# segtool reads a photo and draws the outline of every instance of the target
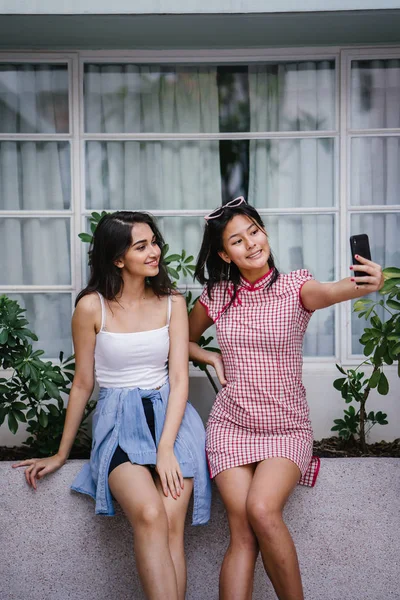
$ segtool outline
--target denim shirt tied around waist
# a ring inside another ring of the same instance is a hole
[[[76,477],[71,487],[75,491],[90,495],[95,501],[95,513],[110,516],[115,514],[112,497],[108,483],[108,472],[111,459],[118,445],[127,453],[132,463],[142,465],[156,465],[156,450],[163,430],[169,394],[169,382],[157,390],[146,390],[138,388],[101,388],[97,405],[93,418],[93,433],[92,450],[89,463],[85,464]],[[210,517],[211,493],[211,486],[205,454],[205,432],[203,424],[196,410],[188,402],[174,446],[174,452],[180,466],[183,477],[194,477],[193,526],[207,523]],[[152,402],[154,413],[156,445],[149,429],[143,407],[142,398],[149,398]]]

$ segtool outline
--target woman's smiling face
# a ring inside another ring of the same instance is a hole
[[[255,222],[245,215],[235,215],[227,224],[223,233],[223,244],[224,250],[219,253],[222,259],[228,263],[232,261],[236,264],[243,276],[250,281],[255,280],[264,275],[269,269],[268,261],[270,254],[270,249],[266,232],[262,229]]]

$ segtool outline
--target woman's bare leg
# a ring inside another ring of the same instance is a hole
[[[300,470],[293,462],[285,458],[270,458],[259,463],[255,471],[252,483],[247,498],[247,513],[249,521],[257,537],[265,568],[271,580],[279,600],[304,600],[300,573],[297,556],[294,544],[289,532],[283,520],[282,513],[285,503],[300,478]]]
[[[227,512],[230,531],[230,543],[224,558],[220,575],[220,600],[251,600],[252,596],[255,563],[259,552],[257,540],[248,520],[246,506],[248,492],[252,483],[255,465],[247,465],[239,467],[228,469],[217,475],[215,479]]]
[[[189,503],[193,488],[193,479],[184,479],[184,488],[179,496],[175,501],[171,495],[165,496],[162,490],[161,483],[158,476],[156,476],[155,482],[164,506],[167,515],[169,535],[169,546],[171,555],[174,565],[178,588],[178,596],[179,600],[184,600],[186,592],[187,573],[184,549],[184,533],[185,519]]]
[[[113,470],[109,477],[109,485],[112,493],[120,505],[132,526],[133,530],[135,559],[138,571],[147,600],[178,600],[178,591],[175,570],[169,547],[167,514],[151,474],[147,468],[127,462],[120,465]]]

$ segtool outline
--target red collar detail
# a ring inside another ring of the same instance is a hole
[[[245,289],[249,291],[255,291],[260,289],[264,287],[269,281],[272,277],[274,272],[274,268],[270,268],[269,271],[256,281],[252,283],[242,276],[241,275],[240,282],[240,286]]]

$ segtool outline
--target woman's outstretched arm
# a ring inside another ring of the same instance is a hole
[[[213,323],[212,319],[208,316],[206,308],[197,300],[189,316],[189,356],[192,361],[213,366],[217,376],[221,385],[226,385],[223,363],[220,353],[205,350],[199,346],[198,342],[201,336]]]
[[[350,269],[366,273],[365,277],[349,277],[333,283],[323,283],[313,280],[308,281],[301,287],[301,299],[304,307],[308,310],[312,311],[330,306],[343,301],[359,298],[373,292],[380,290],[384,284],[384,280],[381,266],[371,261],[360,256],[356,256],[361,265],[352,265]]]
[[[99,319],[99,307],[98,299],[93,296],[85,296],[79,302],[72,318],[72,330],[75,354],[75,373],[70,392],[62,438],[58,452],[54,456],[41,459],[30,459],[14,464],[13,467],[26,467],[25,476],[28,484],[35,489],[37,488],[37,480],[61,467],[67,460],[83,417],[85,407],[93,390],[94,384],[94,352],[96,333],[96,323]]]

